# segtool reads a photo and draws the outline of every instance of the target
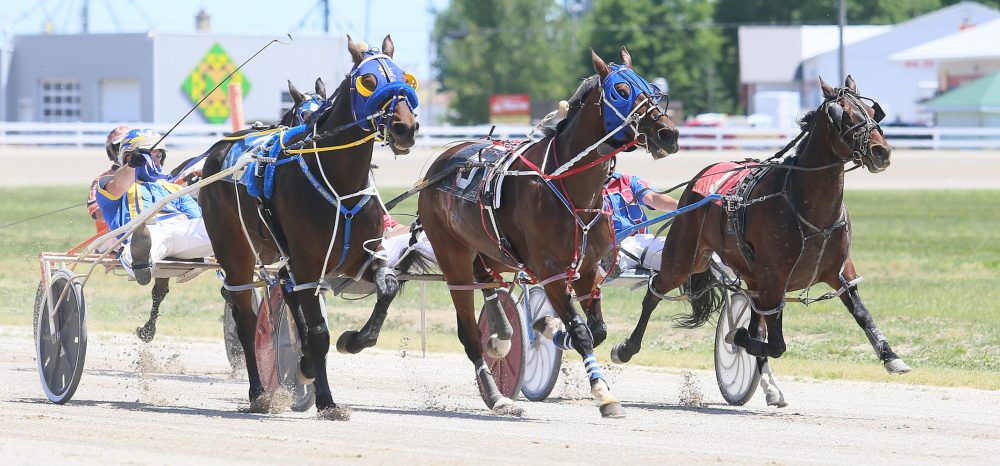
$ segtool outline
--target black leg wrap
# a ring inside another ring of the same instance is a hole
[[[734,336],[734,343],[738,346],[743,347],[749,354],[760,357],[767,357],[767,349],[765,343],[759,340],[750,337],[749,332],[744,328],[738,328]]]
[[[589,327],[583,321],[578,314],[569,322],[567,330],[571,337],[571,342],[574,349],[578,351],[581,355],[591,353],[593,349],[594,338]]]
[[[601,345],[607,338],[607,328],[606,323],[602,320],[588,320],[588,326],[593,337],[593,344],[595,348]]]
[[[376,269],[374,275],[378,299],[389,296],[394,297],[399,291],[399,282],[394,272],[388,267],[383,264]]]

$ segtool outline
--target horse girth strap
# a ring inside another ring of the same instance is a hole
[[[739,200],[734,203],[726,203],[725,208],[728,218],[727,222],[728,226],[727,232],[735,236],[738,248],[748,267],[752,268],[755,261],[755,253],[753,248],[746,240],[745,236],[747,211],[748,207],[783,194],[783,190],[779,193],[772,193],[758,198],[748,199],[754,190],[770,171],[771,167],[763,166],[754,169],[750,175],[745,178],[735,190],[734,197]]]

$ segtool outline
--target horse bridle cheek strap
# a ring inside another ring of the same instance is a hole
[[[875,130],[882,132],[879,122],[885,115],[879,104],[871,99],[875,110],[875,118],[871,116],[864,110],[866,106],[861,97],[847,89],[840,89],[837,96],[832,99],[826,99],[821,105],[821,109],[830,105],[839,105],[841,112],[841,121],[835,121],[828,111],[821,111],[826,116],[832,127],[836,129],[842,141],[848,144],[851,154],[851,160],[861,166],[864,157],[870,155],[871,149],[871,132]],[[862,114],[864,119],[860,122],[843,130],[843,110],[838,101],[843,98],[847,100]],[[853,144],[849,143],[848,139],[853,140]]]

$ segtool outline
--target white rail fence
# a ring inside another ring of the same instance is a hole
[[[103,145],[106,134],[116,124],[106,123],[64,123],[0,122],[0,147],[17,146],[78,147]],[[884,127],[886,137],[894,148],[925,149],[1000,149],[1000,128]],[[775,149],[782,147],[799,133],[792,129],[783,130],[746,128],[680,127],[680,144],[683,149],[720,150]],[[189,124],[180,126],[170,135],[168,142],[171,147],[208,148],[228,132],[228,125]],[[422,147],[432,147],[456,140],[481,138],[490,133],[491,125],[473,126],[449,126],[421,127],[416,144]],[[497,126],[493,131],[493,137],[521,139],[525,137],[531,126]],[[138,123],[131,126],[152,128],[162,133],[168,130],[171,125]]]

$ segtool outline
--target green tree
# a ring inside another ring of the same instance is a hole
[[[727,93],[718,70],[720,64],[723,39],[717,29],[711,26],[715,3],[711,0],[595,0],[591,11],[586,20],[581,43],[592,47],[607,61],[619,61],[618,51],[621,46],[626,46],[631,54],[636,71],[648,79],[662,76],[669,80],[671,99],[683,101],[686,113],[727,110],[733,107],[732,93]],[[590,67],[590,57],[586,57],[586,66]]]
[[[569,58],[571,43],[566,15],[553,0],[452,0],[446,9],[436,17],[432,38],[437,48],[437,57],[434,64],[442,90],[452,93],[452,98],[448,120],[458,124],[476,124],[488,121],[489,113],[488,102],[491,94],[504,93],[526,93],[534,100],[568,98],[577,77],[570,76],[568,70],[572,64]]]

